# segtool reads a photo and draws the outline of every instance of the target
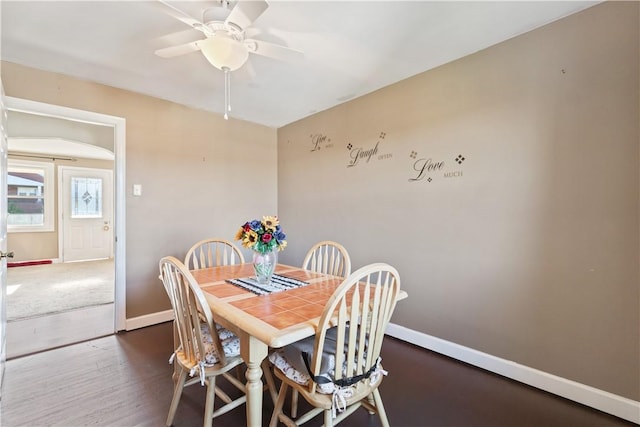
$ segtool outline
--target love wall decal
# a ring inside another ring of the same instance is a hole
[[[454,158],[453,159],[453,169],[447,167],[445,160],[433,160],[432,158],[420,157],[420,159],[416,151],[411,151],[409,155],[410,159],[412,159],[411,171],[411,177],[407,180],[410,182],[425,181],[430,183],[439,178],[461,178],[463,175],[462,165],[466,161],[466,157],[461,154]]]

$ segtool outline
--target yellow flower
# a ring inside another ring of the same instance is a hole
[[[246,248],[251,248],[255,245],[258,240],[258,235],[255,231],[251,230],[250,230],[245,233],[245,234],[242,240],[242,245]]]
[[[279,245],[278,246],[278,251],[281,251],[285,249],[287,245],[287,242],[285,241],[281,241]]]
[[[262,224],[264,225],[265,229],[271,231],[275,231],[276,226],[279,224],[278,218],[274,216],[263,216]]]
[[[243,239],[244,229],[243,227],[240,227],[238,231],[235,236],[235,240],[241,240]]]

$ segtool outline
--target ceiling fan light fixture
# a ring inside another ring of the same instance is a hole
[[[221,36],[214,36],[197,43],[206,59],[215,67],[221,70],[226,68],[230,71],[234,71],[244,65],[248,59],[249,53],[247,48],[239,41],[232,38]]]

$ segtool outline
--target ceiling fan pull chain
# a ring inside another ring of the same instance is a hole
[[[227,100],[228,98],[227,105],[227,111],[231,112],[231,106],[230,101],[231,97],[230,90],[230,76],[231,74],[229,69],[227,69],[226,74],[227,84],[226,82],[227,88]]]
[[[230,110],[230,79],[229,70],[228,66],[223,68],[224,72],[224,94],[225,98],[224,115],[224,119],[228,121],[228,113]]]

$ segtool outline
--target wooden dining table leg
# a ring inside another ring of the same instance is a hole
[[[266,358],[268,350],[268,346],[254,337],[244,334],[240,334],[241,351],[241,355],[247,366],[246,377],[247,381],[246,386],[247,404],[246,402],[247,427],[260,427],[262,422],[263,385],[261,380],[262,374],[261,363]]]

